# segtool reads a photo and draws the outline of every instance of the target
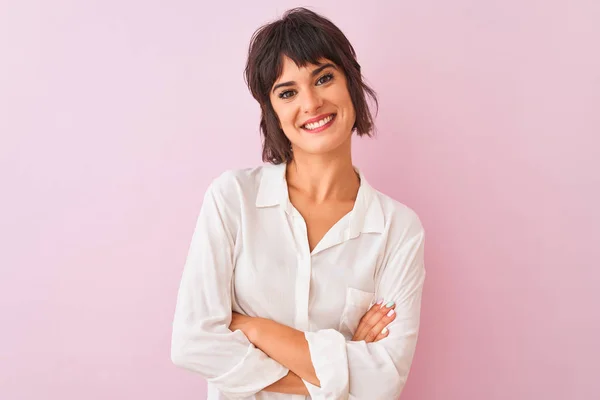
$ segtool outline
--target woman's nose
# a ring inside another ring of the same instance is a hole
[[[307,114],[313,114],[323,105],[323,100],[316,90],[312,89],[313,90],[308,90],[304,91],[302,98],[302,104],[303,112]]]

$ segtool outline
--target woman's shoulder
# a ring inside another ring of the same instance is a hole
[[[242,195],[246,196],[251,193],[256,192],[260,183],[262,176],[268,169],[274,167],[267,164],[249,167],[226,169],[211,181],[209,186],[212,191],[216,192],[224,197],[229,198]]]
[[[385,224],[389,226],[392,231],[394,227],[402,227],[403,229],[407,229],[415,233],[421,232],[425,229],[418,214],[413,208],[402,202],[378,190],[373,189],[377,199],[381,206],[382,211],[384,215]]]

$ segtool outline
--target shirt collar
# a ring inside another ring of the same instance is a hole
[[[361,170],[356,167],[354,167],[360,177],[360,185],[355,204],[350,216],[348,235],[352,238],[356,237],[361,233],[382,233],[384,229],[384,216],[382,207],[377,192],[370,186]],[[267,164],[263,165],[256,201],[256,207],[269,207],[279,205],[290,215],[293,210],[293,206],[289,200],[289,195],[287,185],[285,178],[286,166],[285,162],[277,165]]]

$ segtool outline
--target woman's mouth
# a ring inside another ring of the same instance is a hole
[[[321,132],[330,127],[333,123],[337,114],[330,114],[330,115],[317,122],[311,123],[306,124],[301,127],[304,131],[311,133],[316,133]]]

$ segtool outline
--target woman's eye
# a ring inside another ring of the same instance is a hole
[[[279,94],[279,97],[282,99],[287,99],[291,96],[287,96],[286,94],[290,94],[294,92],[292,91],[284,91]]]
[[[322,84],[329,82],[333,79],[333,73],[329,73],[324,75],[316,82]],[[282,92],[278,95],[279,98],[284,99],[290,99],[293,95],[294,91],[290,90]]]
[[[319,82],[320,82],[325,79],[326,80],[322,83],[326,83],[333,79],[333,75],[330,73],[327,74],[321,77],[318,81]]]

